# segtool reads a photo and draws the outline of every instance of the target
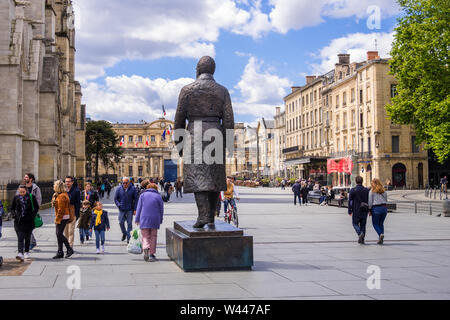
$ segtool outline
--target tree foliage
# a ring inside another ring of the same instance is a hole
[[[450,42],[449,28],[450,24],[450,0],[398,0],[403,12],[399,19],[391,53],[391,73],[398,79],[397,96],[392,99],[392,104],[387,106],[387,113],[394,123],[401,124],[414,124],[418,143],[425,142],[425,149],[432,149],[441,163],[450,157],[450,99],[449,95],[450,81],[448,54]]]
[[[94,163],[95,169],[95,181],[98,181],[98,169],[99,161],[102,161],[105,168],[112,167],[114,163],[118,163],[123,152],[123,151],[119,146],[119,138],[109,122],[102,120],[100,121],[89,121],[86,126],[86,156],[89,162]]]

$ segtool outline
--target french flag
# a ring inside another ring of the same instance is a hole
[[[165,129],[162,135],[162,139],[165,140],[166,135],[166,131]]]
[[[146,140],[146,145],[149,146],[149,140],[147,135]]]
[[[167,134],[170,135],[172,131],[172,129],[171,125],[169,125],[167,130]]]
[[[164,116],[166,116],[166,112],[164,106],[165,105],[162,105],[162,109]]]
[[[120,146],[122,146],[124,143],[124,137],[122,137],[120,142]]]

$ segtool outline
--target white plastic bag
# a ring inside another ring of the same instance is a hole
[[[133,229],[131,233],[131,237],[129,243],[127,247],[127,252],[131,254],[142,254],[143,251],[142,246],[141,238],[141,234],[139,229]]]

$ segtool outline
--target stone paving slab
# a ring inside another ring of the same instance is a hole
[[[268,298],[275,297],[280,297],[280,298],[292,296],[298,297],[305,296],[322,296],[338,295],[338,293],[333,290],[312,282],[274,282],[269,285],[266,283],[252,283],[250,284],[246,283],[240,284],[241,287],[250,292],[255,296],[270,299]]]
[[[400,294],[419,293],[423,291],[399,284],[395,282],[388,280],[381,281],[381,289],[369,289],[366,284],[366,280],[359,280],[357,281],[317,281],[317,283],[322,285],[327,288],[336,292],[343,295],[368,295],[377,293],[378,294]]]

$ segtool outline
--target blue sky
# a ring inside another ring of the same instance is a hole
[[[283,106],[283,97],[290,92],[290,86],[304,85],[306,75],[319,75],[332,69],[339,53],[351,53],[351,61],[364,61],[366,51],[375,49],[375,38],[382,58],[388,56],[399,9],[394,0],[277,0],[259,1],[237,0],[135,0],[131,1],[113,0],[74,0],[77,34],[77,78],[83,85],[83,101],[87,106],[87,115],[95,120],[103,119],[115,122],[153,121],[162,115],[161,104],[165,105],[168,118],[173,118],[180,89],[194,80],[196,63],[202,55],[214,56],[217,65],[215,79],[230,90],[235,114],[235,120],[252,124],[261,117],[272,118],[275,112],[275,106]]]

